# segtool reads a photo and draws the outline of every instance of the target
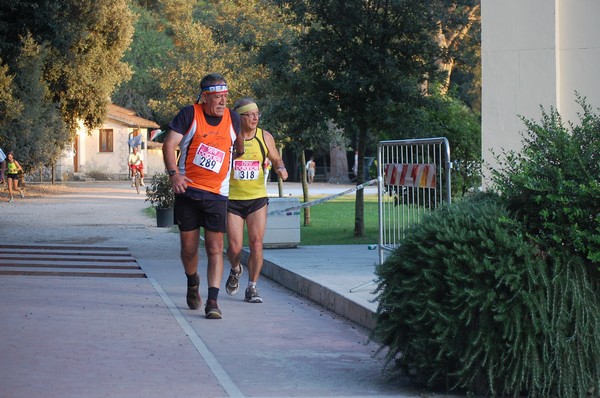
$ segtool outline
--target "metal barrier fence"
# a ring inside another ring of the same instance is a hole
[[[378,191],[379,213],[379,261],[381,265],[385,260],[385,252],[397,248],[407,229],[412,223],[420,221],[424,215],[442,204],[451,202],[451,182],[450,173],[451,167],[449,143],[445,137],[436,138],[387,141],[381,141],[378,146]]]

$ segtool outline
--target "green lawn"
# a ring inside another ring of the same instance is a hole
[[[333,245],[356,244],[376,244],[378,241],[378,211],[377,196],[373,195],[365,196],[364,222],[365,226],[365,233],[363,238],[354,238],[355,200],[353,194],[315,205],[310,207],[310,226],[304,226],[304,214],[302,210],[301,215],[301,245]],[[310,198],[311,201],[320,198],[316,196]]]

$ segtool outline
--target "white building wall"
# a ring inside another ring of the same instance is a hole
[[[147,148],[144,156],[145,172],[146,176],[151,177],[155,174],[160,173],[166,173],[163,158],[162,147],[160,148]]]
[[[127,160],[131,151],[128,144],[128,140],[135,129],[123,125],[112,121],[108,121],[101,127],[104,129],[113,129],[113,152],[100,152],[99,147],[99,129],[95,129],[89,132],[82,126],[78,132],[79,139],[78,160],[80,174],[89,176],[91,174],[98,173],[114,179],[118,179],[125,178],[128,174],[128,169]],[[151,177],[155,174],[164,172],[164,165],[162,155],[162,146],[158,146],[154,143],[152,149],[148,148],[148,129],[144,128],[139,129],[143,137],[143,148],[141,151],[144,161],[144,169],[146,177]],[[68,158],[65,156],[62,161],[68,165],[65,169],[69,168],[71,175],[73,170],[73,157]]]
[[[80,134],[79,151],[80,155],[79,162],[79,171],[86,174],[95,173],[99,173],[107,175],[126,175],[128,171],[127,166],[127,159],[129,154],[128,137],[131,129],[120,124],[109,121],[104,124],[102,129],[113,129],[113,152],[100,152],[99,139],[99,129],[94,129],[90,133],[84,132]]]
[[[539,120],[541,115],[540,105],[549,110],[551,106],[557,108],[565,120],[577,121],[576,113],[581,109],[574,102],[576,91],[587,97],[589,103],[595,108],[600,107],[600,75],[597,71],[600,60],[600,26],[597,21],[600,11],[600,0],[482,0],[482,154],[485,162],[493,167],[497,164],[492,151],[497,154],[505,150],[520,150],[524,127],[520,116],[530,119]]]
[[[578,120],[576,115],[581,109],[575,102],[575,91],[587,98],[587,102],[595,109],[600,109],[600,0],[559,0],[559,37],[560,93],[559,110],[564,117],[573,121]]]

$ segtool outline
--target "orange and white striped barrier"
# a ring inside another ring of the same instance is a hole
[[[436,164],[396,164],[390,163],[384,165],[385,179],[385,184],[390,185],[410,187],[432,188],[436,188]]]

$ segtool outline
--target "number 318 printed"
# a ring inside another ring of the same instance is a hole
[[[256,178],[255,171],[239,171],[239,179],[243,180],[250,179],[254,179]]]

